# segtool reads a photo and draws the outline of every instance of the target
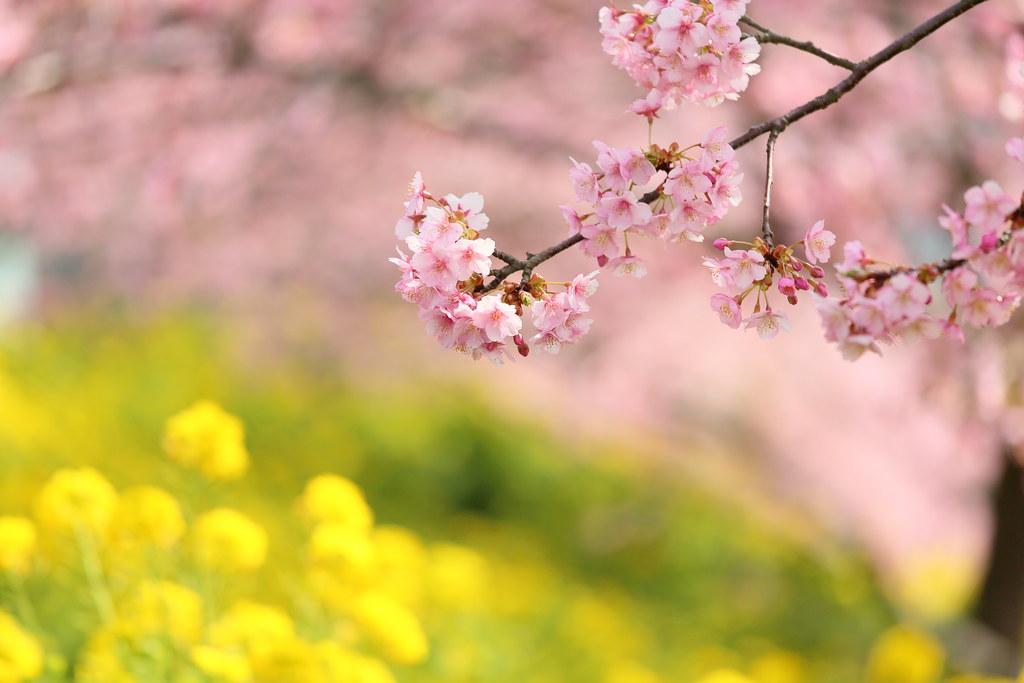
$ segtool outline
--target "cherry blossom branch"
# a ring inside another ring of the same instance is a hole
[[[986,0],[960,0],[943,11],[933,16],[879,51],[852,66],[850,75],[824,93],[782,115],[755,125],[729,143],[733,149],[739,149],[764,134],[770,133],[769,148],[769,170],[775,138],[791,125],[808,116],[831,106],[856,87],[873,71],[900,54],[908,50],[943,26]],[[521,270],[526,281],[537,266],[583,241],[583,236],[576,234],[538,253],[530,254],[523,261],[503,252],[494,255],[508,265],[490,272],[491,283],[479,285],[476,291],[482,293],[493,291],[508,277]],[[767,240],[771,233],[767,222],[769,206],[766,193],[765,218],[761,229]],[[745,20],[747,25],[770,36],[783,37],[772,33],[752,20]],[[803,49],[810,44],[788,39],[784,44]],[[657,193],[649,193],[640,200],[648,204],[656,198]],[[848,68],[845,63],[839,63],[844,68]]]
[[[898,266],[883,270],[868,272],[854,279],[863,281],[871,280],[880,285],[898,275],[905,273],[927,273],[931,278],[936,278],[968,264],[970,259],[950,257],[940,261],[912,266]],[[1024,223],[1024,196],[1022,196],[1020,205],[1006,218],[1010,225],[1010,229],[1001,235],[995,244],[995,248],[1005,247],[1010,241],[1015,233]]]
[[[774,246],[774,235],[770,223],[770,216],[771,194],[774,176],[774,152],[776,142],[781,132],[780,130],[772,130],[769,135],[766,150],[766,176],[763,209],[762,226],[762,237],[770,248]]]
[[[839,101],[843,96],[852,90],[873,71],[900,54],[910,49],[923,39],[957,17],[988,0],[961,0],[940,13],[935,15],[873,55],[857,63],[849,76],[824,93],[783,115],[754,126],[731,142],[733,149],[741,147],[760,136],[773,130],[782,131],[792,124],[818,111],[825,109]]]
[[[760,44],[778,44],[788,46],[815,56],[835,66],[852,71],[858,66],[855,62],[828,52],[818,47],[810,41],[800,41],[775,32],[747,17],[742,17],[739,22],[759,32],[754,36]]]

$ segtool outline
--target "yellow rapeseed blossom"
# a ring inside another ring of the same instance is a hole
[[[145,581],[136,588],[120,608],[118,630],[130,639],[156,634],[164,635],[179,643],[196,643],[202,634],[203,622],[203,604],[199,595],[187,587],[168,581]]]
[[[873,646],[869,659],[866,675],[867,683],[932,683],[938,680],[942,672],[945,656],[944,650],[939,642],[929,634],[904,626],[896,626],[885,632]]]
[[[289,638],[270,643],[254,652],[250,658],[254,680],[258,683],[331,683],[327,676],[316,647],[303,639],[294,636]]]
[[[21,575],[28,573],[36,546],[37,538],[35,527],[31,521],[23,517],[3,516],[0,520],[0,571],[10,572]]]
[[[654,672],[634,662],[619,662],[611,666],[604,678],[605,683],[660,683],[662,679]]]
[[[797,654],[781,651],[772,651],[760,656],[750,664],[750,677],[757,683],[804,683],[807,677],[806,672],[806,665],[803,659]]]
[[[165,427],[164,447],[169,457],[183,466],[198,470],[205,476],[214,480],[235,480],[245,474],[249,465],[249,457],[244,442],[244,429],[241,421],[211,401],[201,401],[169,419]]]
[[[204,566],[216,570],[229,572],[254,570],[262,566],[266,559],[268,540],[265,530],[255,522],[240,512],[227,508],[218,508],[202,514],[194,524],[194,549],[197,561]]]
[[[324,474],[316,477],[308,482],[299,501],[299,507],[304,517],[315,523],[332,522],[359,532],[367,532],[373,525],[373,513],[366,501],[362,491],[356,484],[349,480],[333,474]]]
[[[386,525],[373,530],[371,537],[373,548],[373,581],[375,588],[408,605],[415,605],[419,603],[423,589],[423,578],[427,561],[427,552],[423,544],[415,534],[401,527]]]
[[[348,581],[360,581],[371,571],[374,556],[372,542],[364,532],[354,530],[350,525],[334,522],[326,522],[317,525],[312,532],[309,544],[309,557],[313,564],[320,568],[327,569],[336,574],[338,578]]]
[[[252,671],[247,657],[241,653],[210,646],[194,646],[190,652],[191,659],[197,668],[215,680],[227,683],[244,683],[252,678]]]
[[[183,536],[186,526],[178,501],[169,493],[157,487],[151,486],[139,486],[123,491],[117,506],[114,522],[115,535],[120,542],[130,544],[143,543],[166,549],[171,547]]]
[[[394,600],[380,593],[367,592],[357,598],[353,607],[353,618],[363,634],[376,645],[387,659],[400,664],[415,664],[426,658],[429,649],[427,639],[417,618],[410,611]]]
[[[24,631],[13,617],[0,609],[0,683],[18,683],[32,679],[41,673],[43,666],[43,651],[39,643],[28,633]]]
[[[233,604],[210,628],[210,641],[213,645],[223,647],[241,647],[250,652],[262,646],[266,646],[274,642],[289,640],[295,636],[295,628],[291,617],[282,609],[246,600]]]
[[[750,678],[736,671],[729,669],[718,669],[702,677],[695,683],[753,683]]]
[[[121,640],[112,624],[92,633],[75,666],[75,683],[136,683],[136,678],[129,673],[120,658]]]
[[[62,469],[53,474],[37,494],[34,505],[35,515],[38,523],[44,530],[55,533],[72,531],[79,529],[101,535],[105,534],[115,509],[118,497],[115,489],[98,471],[89,467]]]
[[[395,683],[394,676],[385,664],[379,660],[349,651],[332,641],[324,641],[316,645],[317,652],[324,667],[327,678],[331,683]]]
[[[486,592],[489,573],[486,560],[478,552],[466,547],[448,543],[433,544],[430,550],[429,578],[431,597],[440,605],[452,608],[466,608],[480,604],[483,596]]]
[[[933,622],[949,621],[961,614],[970,601],[975,585],[975,576],[971,563],[964,558],[942,553],[929,553],[913,559],[901,573],[895,585],[895,598],[904,607]]]

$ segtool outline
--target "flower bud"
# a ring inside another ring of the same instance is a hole
[[[787,276],[785,277],[781,277],[778,282],[778,288],[781,293],[789,297],[794,296],[796,292],[794,279]]]
[[[823,297],[828,297],[829,294],[827,286],[821,282],[817,282],[814,287],[814,291],[819,295]]]
[[[792,305],[794,305],[794,306],[798,304],[798,299],[796,295],[795,294],[787,297],[788,302]]]
[[[523,357],[528,357],[530,352],[530,348],[520,333],[513,337],[513,341],[517,347],[519,354]]]
[[[724,237],[720,237],[713,241],[713,247],[719,250],[723,250],[731,244],[730,240]]]
[[[999,246],[999,236],[994,232],[989,232],[982,236],[980,243],[980,249],[986,253],[991,252]]]
[[[810,289],[810,285],[806,279],[798,276],[794,278],[794,282],[796,289],[806,291]]]
[[[825,270],[818,266],[813,266],[810,272],[812,277],[817,278],[823,278],[825,275]]]
[[[801,272],[803,269],[803,265],[799,260],[792,260],[790,265],[795,272]]]
[[[602,255],[597,258],[598,265],[601,269],[605,267],[609,261],[608,256]]]

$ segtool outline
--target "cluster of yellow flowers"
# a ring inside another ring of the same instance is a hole
[[[0,516],[0,570],[5,591],[0,591],[0,683],[57,679],[96,683],[171,681],[175,683],[394,683],[389,664],[414,666],[428,657],[428,641],[414,608],[423,604],[431,554],[450,552],[446,545],[431,549],[403,527],[375,526],[373,513],[357,484],[328,473],[311,479],[297,502],[298,516],[307,529],[306,555],[280,583],[281,605],[261,601],[269,594],[262,571],[275,546],[264,527],[238,509],[217,506],[188,519],[178,498],[155,485],[136,486],[119,492],[98,470],[85,467],[56,470],[35,494],[32,517]],[[170,419],[163,442],[169,458],[214,480],[237,479],[249,464],[241,422],[211,402],[201,402]],[[70,587],[76,599],[88,596],[89,615],[71,650],[40,622],[25,585],[31,580]],[[261,596],[236,595],[247,580]]]

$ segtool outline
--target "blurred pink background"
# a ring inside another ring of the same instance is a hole
[[[987,494],[1003,443],[1024,438],[1013,388],[1022,376],[1016,330],[972,338],[965,348],[945,342],[894,348],[851,365],[823,342],[814,311],[796,311],[792,333],[771,343],[721,326],[706,303],[713,286],[700,262],[704,246],[644,243],[636,250],[652,262],[644,281],[605,278],[594,302],[595,330],[584,346],[498,368],[442,351],[422,330],[413,309],[392,292],[394,232],[407,181],[417,169],[437,193],[481,191],[499,248],[518,253],[551,245],[566,235],[557,206],[569,199],[568,156],[591,160],[591,140],[634,146],[646,142],[646,124],[624,110],[639,93],[600,50],[595,1],[290,0],[0,0],[0,264],[0,311],[43,317],[112,302],[142,314],[201,303],[246,326],[253,348],[287,350],[291,344],[329,343],[336,362],[377,383],[412,373],[466,377],[490,384],[510,401],[540,400],[551,422],[619,437],[654,430],[676,459],[741,457],[764,471],[771,488],[815,509],[822,523],[869,548],[887,571],[928,554],[950,554],[978,566],[987,545]],[[1016,1],[992,0],[878,71],[838,105],[799,123],[780,139],[776,164],[775,224],[791,239],[822,217],[842,240],[858,239],[892,261],[939,258],[948,244],[935,219],[944,201],[958,207],[967,186],[993,176],[1011,193],[1024,189],[1024,175],[1002,153],[1004,139],[1020,132],[1020,106],[1004,74],[1004,46],[1024,14]],[[868,55],[948,3],[943,0],[752,0],[749,15],[762,23],[855,60]],[[784,47],[769,45],[760,58],[764,69],[739,103],[669,112],[655,125],[655,141],[689,143],[720,122],[736,134],[823,91],[844,76],[841,70]],[[729,236],[750,236],[759,225],[764,143],[742,149],[745,203],[720,226]],[[544,265],[545,275],[572,275],[588,265],[575,251]]]

